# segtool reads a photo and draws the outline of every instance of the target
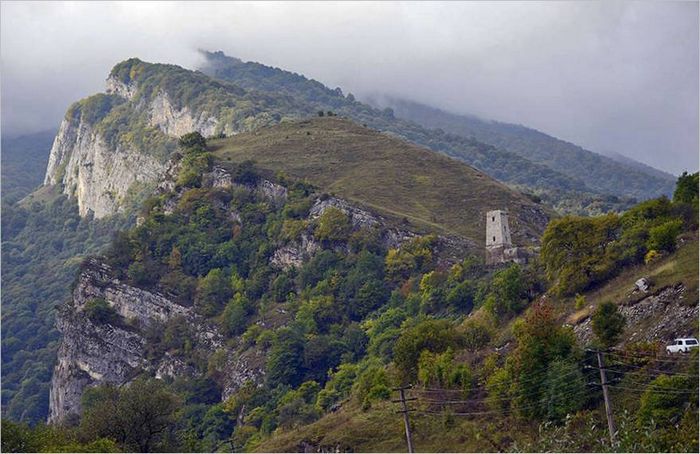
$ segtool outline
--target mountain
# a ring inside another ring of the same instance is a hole
[[[462,261],[467,254],[481,255],[486,211],[495,207],[509,210],[516,244],[535,245],[548,220],[548,213],[527,198],[458,161],[335,117],[285,122],[210,142],[210,156],[197,148],[174,156],[139,226],[127,233],[126,243],[115,243],[106,258],[95,258],[84,262],[70,302],[60,308],[57,324],[63,336],[51,387],[50,420],[58,423],[80,412],[80,398],[85,388],[105,384],[123,385],[144,370],[161,378],[186,379],[207,373],[200,363],[191,363],[192,354],[208,363],[216,354],[225,358],[225,366],[215,380],[223,401],[240,390],[248,379],[260,385],[266,375],[265,349],[238,342],[249,324],[269,328],[289,325],[289,318],[267,313],[261,299],[281,279],[286,280],[284,291],[273,298],[284,308],[286,295],[320,280],[304,272],[327,274],[332,268],[344,274],[341,256],[362,257],[375,264],[365,277],[383,276],[387,250],[405,251],[397,276],[417,266],[411,252],[418,244],[426,266],[448,267]],[[246,284],[247,306],[231,326],[223,307],[203,295],[203,285],[222,272]],[[381,289],[358,307],[352,302],[365,283],[363,278],[338,294],[339,329],[344,330],[359,321],[389,295]],[[154,345],[153,332],[180,328],[187,325],[193,351]],[[94,312],[96,304],[109,305],[116,319],[101,319],[107,307]],[[174,253],[180,257],[173,267],[163,265]],[[337,365],[334,359],[321,357],[324,367]],[[319,326],[306,334],[324,334],[327,329]],[[319,374],[313,365],[308,374]]]
[[[396,115],[431,128],[439,128],[451,133],[474,138],[480,141],[517,154],[533,162],[540,164],[574,178],[580,179],[590,188],[601,193],[630,197],[642,200],[663,195],[671,196],[675,182],[675,177],[627,158],[611,158],[590,151],[525,126],[486,120],[474,116],[453,114],[438,109],[410,101],[385,96],[378,103],[384,107],[391,107]]]
[[[77,199],[82,216],[90,212],[97,218],[123,211],[129,202],[149,194],[153,189],[153,184],[164,171],[166,161],[176,148],[176,138],[195,129],[206,135],[233,134],[280,121],[285,115],[302,116],[310,113],[306,108],[283,96],[272,96],[244,90],[232,84],[214,80],[202,74],[171,65],[145,63],[136,58],[115,65],[107,80],[106,93],[94,95],[70,106],[60,127],[50,155],[44,183],[48,185],[59,185],[62,193]]]
[[[674,180],[675,182],[676,177],[668,173],[655,168],[618,153],[612,152],[604,152],[603,154],[610,158],[615,160],[630,167],[635,168],[647,174],[660,178],[668,180]]]
[[[485,213],[493,209],[505,209],[509,211],[516,244],[536,244],[550,213],[524,196],[459,161],[397,139],[393,136],[360,126],[350,121],[336,117],[327,117],[295,122],[287,122],[211,142],[215,156],[236,162],[252,160],[261,168],[284,173],[293,178],[307,181],[320,189],[376,211],[387,217],[412,224],[418,229],[461,236],[471,240],[476,250],[482,247],[485,228]]]
[[[17,446],[38,451],[207,452],[269,450],[401,450],[402,423],[390,403],[395,387],[412,385],[416,438],[420,449],[448,445],[450,449],[559,451],[608,450],[602,395],[592,384],[598,377],[592,339],[612,348],[605,352],[617,414],[626,418],[620,426],[621,451],[697,451],[697,404],[687,404],[687,394],[697,395],[697,362],[663,356],[663,345],[680,332],[697,335],[697,176],[683,175],[676,199],[649,199],[621,215],[555,217],[548,208],[510,187],[519,178],[542,191],[568,188],[566,196],[598,193],[578,191],[579,182],[519,156],[472,139],[425,128],[283,71],[245,64],[259,80],[259,89],[246,85],[253,75],[240,75],[240,83],[215,79],[199,72],[132,59],[114,66],[105,92],[71,105],[52,147],[44,186],[21,202],[3,207],[3,415],[34,423],[48,412],[52,427],[32,429],[3,420],[3,452]],[[491,209],[507,209],[515,242],[533,260],[485,265],[484,216]],[[468,158],[501,163],[508,186],[462,161]],[[647,290],[629,290],[640,275],[648,276]],[[236,78],[242,63],[220,56]],[[601,317],[605,332],[590,328]],[[433,142],[433,151],[415,142]],[[318,100],[308,100],[307,86]]]
[[[333,192],[382,215],[398,227],[414,229],[417,233],[436,232],[460,238],[468,250],[478,251],[483,241],[484,211],[495,207],[487,201],[511,209],[516,235],[522,246],[535,243],[551,213],[546,209],[468,166],[337,118],[315,119],[317,109],[286,94],[273,94],[243,89],[232,83],[214,80],[203,74],[170,65],[150,64],[133,58],[115,66],[107,81],[106,91],[75,103],[69,108],[54,141],[47,165],[44,187],[27,197],[21,205],[3,206],[3,409],[14,418],[35,421],[46,417],[50,374],[58,334],[54,327],[55,305],[69,297],[70,282],[85,254],[98,254],[111,239],[113,232],[132,224],[142,202],[152,195],[176,153],[177,137],[196,128],[207,135],[233,137],[214,142],[224,154],[238,146],[234,138],[249,140],[243,151],[263,164],[267,150],[244,132],[263,131],[276,141],[284,128],[306,128],[320,140],[324,127],[338,135],[326,143],[333,150],[337,170],[353,156],[341,154],[342,149],[354,150],[368,161],[352,170],[359,174],[333,174],[347,179],[334,185],[311,174],[294,173],[302,170],[297,156],[287,155],[290,174],[306,177],[327,192]],[[347,191],[349,179],[376,172],[354,191]],[[384,161],[371,161],[365,150],[374,147],[383,153]],[[313,117],[307,125],[289,123],[289,119]],[[309,143],[290,140],[289,147],[307,147]],[[386,175],[378,174],[368,163],[380,164]],[[429,191],[425,202],[419,202],[422,191]],[[278,129],[261,127],[281,123]],[[357,150],[356,141],[367,149]]]
[[[246,62],[227,56],[220,52],[203,52],[206,61],[201,70],[215,78],[228,81],[245,88],[286,95],[308,104],[318,111],[331,111],[378,130],[395,134],[404,139],[459,159],[500,181],[532,192],[545,193],[553,205],[565,200],[600,197],[603,193],[586,185],[581,175],[571,175],[526,158],[516,153],[472,137],[454,134],[396,116],[391,108],[379,109],[357,101],[351,93],[344,97],[340,88],[330,89],[318,82],[290,72],[253,62]]]
[[[563,217],[552,222],[545,233],[540,261],[487,268],[467,237],[469,230],[445,211],[461,212],[491,194],[506,202],[521,229],[537,231],[547,218],[529,217],[536,205],[465,165],[343,119],[326,117],[291,121],[205,142],[201,136],[187,135],[157,186],[157,194],[143,204],[138,225],[121,233],[106,253],[83,262],[69,301],[59,307],[56,323],[63,334],[51,383],[50,421],[69,423],[80,417],[81,441],[109,438],[122,450],[217,451],[223,446],[235,451],[403,451],[402,423],[392,402],[392,388],[409,383],[415,444],[425,450],[507,450],[524,446],[527,451],[606,449],[603,399],[594,383],[596,356],[583,350],[600,336],[592,327],[601,306],[609,305],[630,325],[619,325],[607,356],[616,407],[624,419],[620,430],[621,448],[693,450],[698,407],[684,404],[688,393],[697,393],[697,362],[660,356],[664,343],[681,333],[697,331],[697,222],[686,202],[661,198],[640,204],[621,217],[614,214],[595,218]],[[651,437],[642,425],[656,398],[662,398],[658,406],[684,422],[654,429],[665,436]],[[423,191],[421,177],[429,177],[437,195],[420,197],[437,219],[401,219]],[[651,243],[628,241],[639,236],[654,238],[667,227],[674,230],[672,241],[650,254]],[[556,291],[562,280],[547,275],[578,270],[569,294]],[[438,194],[459,179],[465,191],[439,205]],[[354,183],[373,172],[383,176],[375,187]],[[647,290],[630,290],[641,272],[648,278]],[[587,433],[565,421],[572,413],[585,422]],[[163,426],[163,431],[142,430],[144,419]],[[570,434],[542,437],[543,427]],[[470,196],[482,185],[487,194]],[[154,417],[150,409],[162,411],[165,416]]]
[[[29,194],[42,183],[51,146],[56,133],[55,131],[49,130],[16,137],[7,137],[3,135],[1,140],[2,160],[1,166],[2,170],[2,194],[4,203],[12,203]]]

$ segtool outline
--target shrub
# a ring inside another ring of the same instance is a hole
[[[121,318],[114,308],[112,308],[106,300],[102,298],[95,298],[87,301],[84,307],[84,310],[89,319],[94,323],[101,324],[106,324],[117,325],[122,322]]]
[[[398,339],[394,347],[394,360],[404,380],[409,382],[415,379],[418,371],[417,364],[419,357],[424,350],[436,353],[440,353],[450,348],[458,345],[458,336],[454,328],[448,320],[434,320],[430,319],[421,322],[414,326],[404,331]]]
[[[466,364],[456,364],[454,361],[454,355],[452,349],[448,348],[444,353],[432,353],[427,350],[421,352],[418,363],[418,377],[419,383],[425,387],[432,386],[446,389],[457,388],[461,389],[466,395],[469,391],[472,379],[471,372]]]
[[[666,427],[674,425],[678,423],[682,415],[685,405],[690,401],[689,397],[692,395],[691,387],[697,387],[697,379],[691,380],[686,377],[680,376],[674,376],[660,375],[647,386],[640,400],[640,406],[637,416],[637,423],[640,428],[652,424],[656,426]]]
[[[593,331],[601,345],[607,348],[615,344],[622,333],[625,325],[625,317],[619,312],[616,304],[608,301],[600,304],[596,309],[592,317],[592,325]]]
[[[195,131],[184,135],[180,137],[178,143],[182,148],[187,149],[191,149],[196,148],[201,149],[205,149],[207,145],[206,140],[199,132]]]
[[[457,285],[451,290],[448,293],[446,299],[447,304],[448,304],[456,309],[469,313],[473,309],[474,303],[474,293],[475,293],[473,284],[469,281],[463,281]]]
[[[472,317],[465,322],[462,326],[461,331],[462,336],[465,347],[473,351],[477,350],[487,345],[491,339],[491,331],[485,322],[481,320]]]
[[[654,227],[649,230],[649,238],[647,242],[647,248],[651,250],[661,250],[671,252],[676,249],[676,237],[681,233],[683,226],[683,221],[679,219],[674,219]]]
[[[221,269],[216,268],[209,271],[207,275],[199,279],[196,292],[195,301],[195,307],[203,314],[207,316],[212,316],[218,314],[232,295],[229,279]]]
[[[319,217],[315,231],[315,236],[321,241],[335,242],[346,241],[351,231],[351,225],[348,216],[342,211],[334,207],[330,207],[324,210],[323,214]]]

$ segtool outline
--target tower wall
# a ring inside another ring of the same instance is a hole
[[[486,248],[505,247],[511,247],[512,245],[511,237],[508,220],[508,216],[506,212],[501,210],[487,211],[486,222]]]

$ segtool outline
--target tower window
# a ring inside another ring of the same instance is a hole
[[[492,217],[492,222],[495,222],[495,216]]]
[[[496,240],[496,238],[494,235],[493,237],[493,242],[497,241]]]

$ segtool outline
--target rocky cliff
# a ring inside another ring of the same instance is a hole
[[[115,147],[111,146],[94,126],[79,116],[65,118],[62,122],[52,147],[44,183],[48,185],[60,185],[63,193],[76,198],[81,215],[86,215],[91,212],[97,219],[115,213],[124,205],[130,189],[137,183],[147,185],[157,180],[164,169],[163,163],[131,146],[121,144]]]
[[[206,364],[194,364],[190,358],[149,350],[149,335],[154,330],[161,330],[165,323],[179,317],[195,338],[191,355],[207,358],[217,352],[223,355],[226,373],[220,379],[224,399],[248,380],[255,380],[261,375],[260,360],[256,351],[237,352],[234,347],[224,345],[222,336],[217,327],[196,314],[191,308],[177,304],[163,295],[131,286],[114,277],[114,272],[109,266],[97,259],[90,259],[84,263],[73,293],[72,301],[58,309],[57,326],[63,336],[51,383],[49,422],[60,422],[80,413],[80,399],[86,388],[102,384],[124,385],[144,371],[159,378],[188,376],[197,377],[206,374]],[[107,323],[96,320],[87,308],[90,302],[102,299],[118,314],[118,320]]]
[[[165,170],[165,164],[176,147],[176,138],[196,130],[206,137],[221,134],[232,135],[279,121],[280,115],[275,113],[275,100],[256,97],[237,87],[216,82],[201,74],[170,65],[148,64],[135,58],[116,65],[106,82],[106,94],[98,94],[78,102],[70,107],[61,125],[52,147],[44,182],[48,185],[60,185],[64,194],[77,198],[81,215],[92,213],[97,219],[122,210],[132,193],[147,191]]]

